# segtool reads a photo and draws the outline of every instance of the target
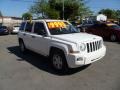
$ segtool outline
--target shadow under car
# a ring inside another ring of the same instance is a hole
[[[90,66],[90,64],[88,65],[82,66],[78,68],[68,69],[68,71],[66,72],[60,73],[62,72],[57,72],[54,70],[53,69],[51,66],[49,58],[47,58],[43,56],[28,50],[25,54],[22,54],[19,49],[19,46],[14,46],[6,48],[11,52],[8,52],[16,55],[16,56],[20,58],[21,59],[16,59],[19,61],[25,61],[36,67],[41,70],[45,71],[52,74],[61,76],[62,75],[70,75],[76,73],[85,69]]]

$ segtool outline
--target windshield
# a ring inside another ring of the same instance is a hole
[[[79,29],[78,31],[73,25],[69,24],[66,22],[58,21],[60,22],[47,22],[48,28],[52,36],[53,35],[66,34],[75,33],[79,33]]]
[[[113,29],[120,29],[120,26],[116,25],[109,26]]]

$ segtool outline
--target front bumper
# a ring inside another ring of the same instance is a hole
[[[7,32],[0,32],[0,35],[7,35],[9,33]]]
[[[85,53],[81,54],[83,53],[72,54],[68,54],[66,57],[68,65],[70,68],[74,68],[85,65],[92,63],[98,60],[99,60],[105,56],[106,52],[106,47],[104,46],[102,46],[102,48],[96,51],[89,53]]]

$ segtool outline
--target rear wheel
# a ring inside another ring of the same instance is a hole
[[[68,69],[68,67],[65,56],[63,52],[59,50],[55,50],[57,51],[52,52],[51,59],[52,65],[55,70],[60,71],[64,71]]]
[[[23,53],[27,52],[26,51],[26,49],[23,41],[21,39],[19,42],[20,51]]]

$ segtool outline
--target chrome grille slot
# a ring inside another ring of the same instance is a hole
[[[86,44],[87,48],[87,52],[89,53],[97,50],[101,48],[102,41],[101,40],[99,41],[91,42]]]

